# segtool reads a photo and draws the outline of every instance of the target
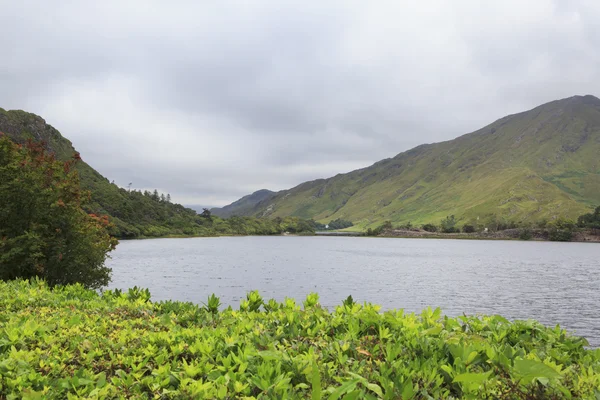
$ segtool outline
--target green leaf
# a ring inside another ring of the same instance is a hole
[[[279,360],[282,358],[282,354],[274,351],[265,350],[267,351],[260,351],[259,354],[263,359],[268,360]]]
[[[321,380],[320,375],[317,364],[313,360],[312,367],[312,377],[311,381],[312,387],[312,394],[311,396],[312,400],[321,400],[322,396]]]
[[[373,383],[369,383],[366,385],[368,389],[376,393],[379,397],[383,397],[383,393],[381,387],[378,385]]]
[[[493,371],[489,371],[484,373],[463,373],[458,375],[454,378],[453,382],[458,383],[475,384],[479,384],[488,379],[492,372]]]
[[[424,336],[436,336],[440,334],[440,332],[444,329],[440,326],[436,326],[425,330],[420,333]]]
[[[522,376],[524,381],[530,381],[534,379],[545,379],[552,380],[556,379],[560,377],[560,373],[559,373],[549,366],[540,361],[527,359],[518,359],[514,361],[514,370],[517,374]]]
[[[344,382],[339,386],[333,390],[328,398],[328,400],[336,400],[340,398],[343,394],[346,394],[353,391],[359,382],[358,378],[352,380],[346,381]]]
[[[77,325],[79,325],[82,321],[81,317],[78,315],[73,315],[69,320],[67,325],[70,327]]]
[[[358,390],[357,390],[350,392],[343,396],[342,400],[356,400],[359,396],[362,393]]]
[[[106,384],[106,374],[105,372],[101,372],[95,377],[99,378],[96,380],[96,387],[99,388],[103,388]]]
[[[408,381],[408,382],[404,384],[402,391],[402,399],[404,400],[408,400],[413,398],[415,393],[414,390],[412,381]]]

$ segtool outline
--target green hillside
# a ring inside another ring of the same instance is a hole
[[[223,218],[226,218],[237,215],[246,215],[259,203],[274,196],[275,192],[265,189],[261,189],[230,204],[221,208],[213,208],[210,210],[213,214]]]
[[[176,235],[206,236],[236,234],[277,234],[283,232],[312,232],[313,228],[310,224],[297,218],[286,218],[282,220],[271,220],[252,218],[239,218],[225,221],[218,217],[198,215],[194,210],[173,203],[154,192],[130,191],[113,184],[82,160],[76,164],[82,187],[91,192],[91,199],[83,206],[87,212],[102,215],[108,215],[114,225],[110,234],[121,238],[154,237]],[[0,131],[18,143],[23,143],[29,139],[45,143],[48,150],[61,160],[70,160],[76,152],[71,142],[62,136],[59,131],[49,125],[40,116],[19,110],[6,111],[0,107]]]
[[[445,142],[422,145],[391,158],[380,161],[369,167],[333,177],[304,183],[294,188],[280,192],[256,205],[248,214],[271,217],[292,215],[324,222],[339,218],[353,221],[357,229],[376,226],[387,220],[395,224],[410,222],[417,224],[432,222],[438,223],[445,216],[453,214],[461,221],[477,221],[481,226],[495,221],[530,222],[564,217],[573,219],[600,203],[600,99],[592,96],[577,96],[545,104],[529,111],[504,117],[479,130]]]

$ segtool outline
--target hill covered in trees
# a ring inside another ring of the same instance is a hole
[[[111,182],[87,164],[84,160],[80,159],[74,167],[78,171],[82,188],[91,191],[91,199],[83,204],[84,210],[91,214],[108,215],[111,223],[111,234],[121,238],[154,237],[177,235],[204,236],[236,234],[276,234],[284,232],[297,233],[314,231],[312,224],[297,217],[291,217],[274,220],[261,219],[250,217],[238,218],[234,220],[224,220],[207,212],[200,215],[193,210],[172,202],[168,194],[161,194],[156,191],[139,191],[122,188]],[[70,141],[62,136],[58,130],[46,123],[44,119],[34,114],[19,110],[6,111],[0,107],[0,131],[16,143],[23,144],[30,140],[44,143],[45,149],[54,154],[58,160],[67,161],[72,159],[77,152]]]
[[[589,212],[600,203],[600,99],[588,95],[577,96],[548,103],[522,113],[506,116],[476,131],[446,142],[425,144],[376,163],[369,167],[328,178],[303,183],[291,189],[277,192],[245,211],[243,215],[276,217],[293,216],[312,218],[321,223],[339,219],[352,221],[357,229],[376,228],[387,220],[396,225],[437,223],[452,214],[460,224],[484,226],[557,220],[561,218],[575,220],[581,215]]]

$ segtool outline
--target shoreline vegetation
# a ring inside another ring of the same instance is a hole
[[[279,398],[302,399],[534,399],[597,398],[600,394],[600,349],[588,349],[586,339],[572,335],[558,327],[550,328],[532,320],[511,322],[499,316],[443,316],[440,309],[427,309],[418,315],[396,310],[382,312],[377,305],[355,303],[351,296],[333,310],[321,308],[317,294],[309,294],[301,305],[292,299],[264,301],[258,292],[250,292],[237,309],[222,307],[218,298],[212,294],[203,306],[177,301],[152,302],[148,290],[133,288],[127,291],[111,290],[99,293],[77,284],[51,288],[40,279],[0,282],[0,397],[32,399],[93,398],[237,398],[256,399]]]
[[[394,226],[389,220],[374,229],[370,228],[363,234],[367,236],[414,238],[462,239],[505,240],[526,240],[572,242],[600,242],[600,205],[594,211],[582,215],[575,221],[561,218],[551,221],[540,221],[534,224],[517,224],[513,222],[497,222],[484,225],[474,221],[465,223],[461,226],[455,216],[451,215],[440,221],[439,225],[428,223],[417,227],[410,222]]]
[[[385,231],[379,234],[378,237],[395,238],[411,238],[434,239],[449,239],[472,240],[509,240],[532,241],[552,241],[549,237],[548,232],[543,230],[530,230],[531,237],[524,239],[522,230],[518,229],[511,229],[502,231],[492,232],[460,233],[435,233],[419,230],[392,229],[394,230]],[[567,242],[577,242],[600,243],[600,235],[596,234],[594,230],[581,230],[573,233],[572,238]]]

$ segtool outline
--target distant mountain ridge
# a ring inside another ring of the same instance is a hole
[[[253,209],[261,202],[271,198],[275,195],[275,192],[265,189],[261,189],[249,195],[247,195],[232,203],[221,208],[213,208],[209,211],[213,214],[223,218],[227,218],[231,216],[242,216],[251,214]]]
[[[529,222],[554,219],[560,217],[575,218],[600,203],[600,99],[590,95],[572,97],[547,103],[528,111],[504,117],[476,131],[445,142],[422,145],[364,168],[330,178],[306,182],[288,190],[280,191],[257,202],[243,202],[247,206],[237,209],[238,215],[267,216],[271,217],[298,216],[323,222],[339,218],[353,221],[359,229],[376,226],[387,220],[396,223],[436,223],[448,215],[455,215],[459,220],[485,224],[497,221]]]

